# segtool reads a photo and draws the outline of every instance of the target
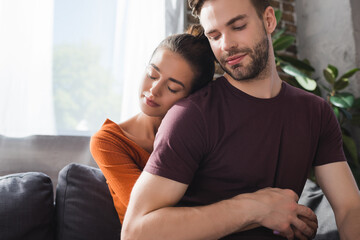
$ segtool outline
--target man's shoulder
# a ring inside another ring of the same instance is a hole
[[[220,77],[215,80],[214,80],[199,90],[187,97],[179,101],[178,104],[189,105],[193,105],[202,108],[202,107],[212,103],[212,101],[219,99],[219,93],[223,92],[222,86],[224,81],[223,77]],[[217,97],[214,96],[216,95]]]
[[[310,102],[310,103],[323,105],[323,104],[327,102],[321,97],[314,94],[315,93],[308,92],[304,90],[293,86],[287,83],[284,84],[286,84],[286,88],[287,96],[293,99],[295,99],[299,101],[303,101]]]

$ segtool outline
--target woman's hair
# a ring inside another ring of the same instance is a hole
[[[175,34],[168,37],[163,40],[158,46],[153,53],[153,56],[158,49],[166,49],[178,54],[186,60],[191,67],[193,71],[195,76],[192,83],[191,93],[203,87],[213,79],[215,68],[215,58],[212,51],[208,40],[204,34],[200,25],[193,25],[188,29],[187,33],[179,34]]]
[[[250,0],[253,5],[254,6],[259,17],[260,18],[262,18],[262,16],[265,10],[269,5],[270,7],[270,1],[268,0]],[[192,11],[192,15],[196,17],[199,17],[204,2],[209,1],[207,0],[188,0],[188,3]]]

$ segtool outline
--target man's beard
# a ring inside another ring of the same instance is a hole
[[[250,80],[256,78],[266,67],[268,62],[269,52],[269,41],[265,33],[263,39],[258,42],[253,49],[248,48],[236,49],[231,49],[228,53],[221,57],[219,63],[222,69],[234,79],[234,80],[239,81]],[[247,54],[252,60],[246,67],[241,63],[231,66],[231,70],[226,67],[226,58],[239,54]]]

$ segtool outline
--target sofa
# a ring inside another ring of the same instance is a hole
[[[120,239],[121,226],[105,179],[103,175],[96,165],[89,151],[89,137],[79,136],[32,136],[21,138],[11,138],[0,135],[0,240],[82,240],[116,240]],[[316,239],[334,240],[339,238],[332,209],[321,190],[315,183],[308,180],[299,202],[312,208],[318,216],[319,226]]]

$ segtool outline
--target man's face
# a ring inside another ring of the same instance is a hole
[[[208,38],[215,56],[223,70],[234,79],[239,81],[252,79],[257,77],[264,69],[267,65],[269,52],[269,40],[264,25],[263,21],[258,15],[250,0],[210,0],[205,2],[200,14],[200,21]]]

